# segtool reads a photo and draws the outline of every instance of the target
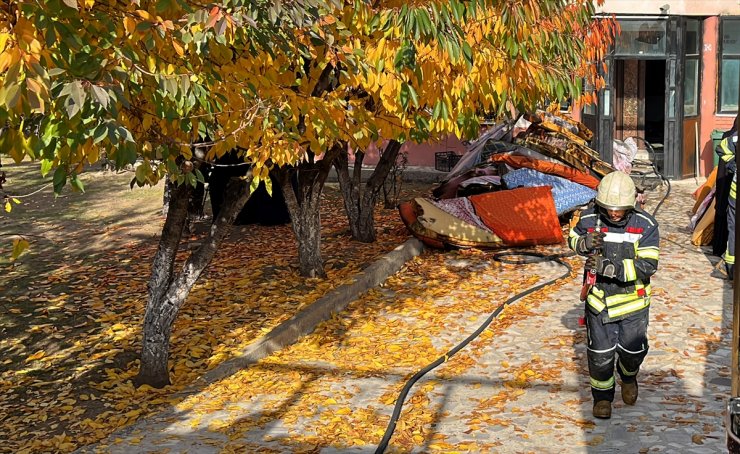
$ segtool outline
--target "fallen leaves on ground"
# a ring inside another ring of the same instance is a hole
[[[90,230],[101,226],[74,220],[65,225],[63,218],[52,221],[76,234],[49,247],[39,245],[29,253],[29,266],[9,269],[23,288],[15,287],[13,281],[3,283],[5,313],[0,371],[0,439],[4,440],[0,452],[65,452],[102,439],[114,431],[156,411],[182,401],[176,393],[208,370],[239,353],[246,345],[356,274],[360,269],[408,238],[395,210],[377,209],[378,242],[367,245],[351,240],[337,189],[326,189],[322,209],[324,239],[322,246],[328,278],[324,280],[307,280],[298,275],[295,243],[290,225],[272,227],[250,226],[236,227],[190,295],[175,324],[171,342],[170,368],[173,385],[159,391],[147,386],[135,388],[130,381],[137,373],[141,331],[151,261],[157,246],[156,238],[130,233],[129,240],[112,245],[105,253],[74,254],[83,249],[77,241],[95,235]],[[131,215],[141,224],[160,223],[161,193],[142,202],[149,207]],[[106,233],[116,225],[105,224]],[[22,216],[19,208],[12,214]],[[184,247],[180,259],[188,253]]]
[[[237,402],[249,403],[249,411],[235,412],[218,426],[194,427],[195,431],[210,431],[225,434],[232,441],[225,450],[240,448],[255,450],[267,441],[278,450],[294,452],[307,446],[343,448],[378,444],[385,431],[391,410],[402,387],[412,374],[441,356],[470,333],[500,304],[510,296],[529,288],[540,280],[541,276],[492,261],[490,252],[472,251],[437,252],[433,251],[412,260],[402,271],[387,280],[382,288],[373,289],[297,343],[207,388],[199,395],[185,400],[177,406],[178,412],[206,411],[204,402],[216,402],[212,411]],[[511,306],[477,339],[412,388],[396,426],[389,452],[407,452],[420,446],[439,452],[494,452],[500,442],[494,439],[472,443],[451,443],[435,435],[432,427],[446,412],[435,397],[449,384],[478,365],[479,356],[490,347],[495,336],[519,320],[533,316],[555,286],[534,294]],[[484,397],[471,411],[466,422],[472,431],[495,425],[513,425],[510,419],[494,417],[515,401],[534,383],[558,382],[561,366],[534,358],[531,362],[504,369],[503,389],[498,395]],[[359,394],[359,389],[344,389],[347,376],[378,382],[374,394]],[[268,438],[259,442],[254,439],[265,427],[272,427],[285,436]],[[466,269],[450,267],[449,262],[469,260],[472,265]],[[572,421],[587,428],[585,421]]]

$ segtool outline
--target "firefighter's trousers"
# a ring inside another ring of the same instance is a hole
[[[645,309],[618,321],[607,323],[602,323],[602,316],[595,314],[587,308],[586,313],[587,335],[587,354],[592,394],[595,401],[605,400],[613,401],[615,390],[615,376],[614,372],[616,359],[616,368],[622,381],[627,383],[635,381],[641,365],[648,351],[648,344],[647,333],[649,309]]]
[[[727,265],[727,269],[728,273],[732,273],[735,262],[735,225],[736,203],[736,197],[731,193],[728,198],[727,217],[728,239],[727,249],[726,250],[723,257]]]

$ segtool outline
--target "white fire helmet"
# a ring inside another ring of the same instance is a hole
[[[636,198],[636,188],[632,178],[628,175],[620,171],[615,171],[608,174],[603,178],[598,186],[598,192],[595,200],[598,205],[606,209],[615,210],[627,210],[635,208]]]

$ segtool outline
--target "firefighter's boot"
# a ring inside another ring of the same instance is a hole
[[[638,397],[638,386],[636,381],[632,382],[622,383],[621,388],[621,393],[623,402],[627,405],[634,405]]]
[[[611,406],[611,402],[607,400],[596,401],[593,407],[593,416],[600,419],[610,419],[612,410]]]

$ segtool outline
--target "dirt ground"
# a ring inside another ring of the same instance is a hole
[[[56,198],[49,186],[0,216],[0,418],[0,439],[7,440],[0,452],[65,452],[94,441],[176,399],[175,392],[206,371],[234,355],[241,348],[409,237],[395,210],[379,207],[375,216],[379,242],[367,245],[350,240],[337,183],[326,183],[322,208],[322,251],[329,277],[325,280],[305,280],[298,275],[295,242],[290,226],[237,226],[191,294],[178,319],[173,333],[170,363],[173,385],[163,390],[133,388],[130,379],[135,375],[150,266],[164,218],[161,213],[162,187],[129,189],[134,171],[115,172],[92,169],[82,175],[86,193],[75,193],[68,187]],[[39,176],[38,164],[4,165],[8,180],[4,189],[18,195],[33,193],[51,181]],[[20,234],[32,245],[15,263],[10,261],[11,243]],[[425,183],[405,183],[400,200],[428,193],[432,185]],[[196,224],[190,243],[183,245],[181,260],[209,225],[207,219]]]

